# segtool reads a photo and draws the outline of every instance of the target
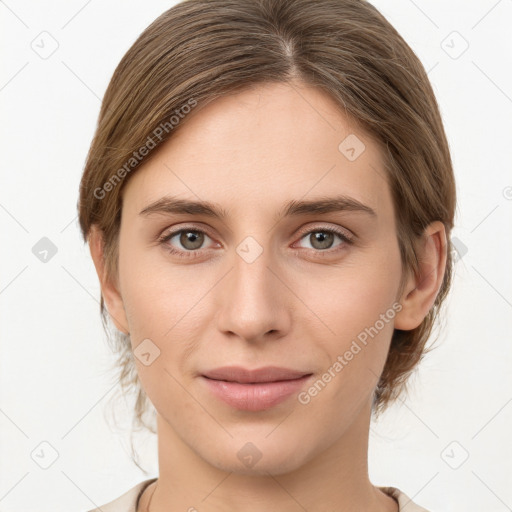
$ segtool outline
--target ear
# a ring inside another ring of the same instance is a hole
[[[121,295],[118,290],[117,285],[113,282],[112,278],[108,279],[106,275],[103,246],[104,246],[103,237],[103,232],[94,224],[91,228],[88,240],[91,256],[93,260],[100,283],[102,295],[108,312],[114,323],[117,329],[126,334],[129,334],[128,324]]]
[[[400,300],[402,308],[395,318],[394,328],[402,330],[411,330],[419,326],[432,307],[442,284],[446,267],[447,251],[447,245],[445,228],[443,222],[435,221],[426,228],[417,249],[419,264],[419,274],[409,276]]]

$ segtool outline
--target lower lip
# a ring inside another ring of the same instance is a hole
[[[307,375],[301,378],[291,380],[251,384],[247,384],[210,379],[206,377],[202,377],[203,380],[214,395],[236,409],[248,411],[260,411],[269,409],[277,405],[285,400],[293,394],[299,392],[312,375]]]

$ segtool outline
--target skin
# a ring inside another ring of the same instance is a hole
[[[441,285],[446,263],[446,238],[443,223],[433,222],[419,245],[421,267],[419,276],[408,276],[402,295],[398,295],[402,272],[392,200],[378,144],[347,119],[325,93],[300,83],[260,85],[215,101],[190,113],[186,123],[132,176],[123,191],[123,205],[119,247],[119,272],[115,279],[104,279],[101,233],[94,227],[89,243],[108,310],[119,330],[130,334],[133,349],[149,338],[161,353],[148,367],[135,358],[143,387],[157,411],[159,479],[144,492],[138,510],[145,510],[151,493],[151,511],[180,510],[259,512],[265,510],[323,512],[327,510],[385,512],[398,511],[397,502],[371,484],[368,474],[368,439],[373,393],[384,366],[394,328],[406,330],[417,328],[432,306]],[[301,404],[295,395],[265,412],[238,411],[211,395],[198,374],[208,369],[235,363],[250,369],[273,365],[311,372],[315,382],[351,345],[359,333],[376,322],[398,300],[402,308],[308,404]],[[376,217],[358,210],[275,218],[287,200],[311,200],[343,193],[373,208]],[[217,202],[228,212],[224,220],[189,214],[164,214],[140,215],[141,210],[167,194],[183,199]],[[179,235],[162,244],[157,239],[172,229],[205,229],[203,243],[181,242]],[[365,151],[352,162],[337,147],[351,133],[365,143]],[[334,235],[326,249],[314,240],[315,233],[338,227],[354,236],[352,245]],[[237,247],[250,235],[264,251],[250,264],[237,253]],[[262,457],[253,467],[244,466],[236,455],[248,441],[255,445]],[[196,258],[181,258],[168,252],[170,246],[185,254],[192,245]]]

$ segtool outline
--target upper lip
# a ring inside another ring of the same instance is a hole
[[[209,370],[201,375],[211,379],[243,383],[262,383],[297,379],[312,373],[279,367],[271,366],[264,367],[252,370],[237,366],[226,366]]]

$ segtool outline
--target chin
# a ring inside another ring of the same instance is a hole
[[[203,450],[196,446],[197,453],[209,464],[223,471],[232,472],[236,474],[257,476],[280,475],[292,472],[296,470],[314,456],[312,452],[308,458],[308,447],[298,439],[287,439],[276,437],[272,440],[264,438],[269,432],[259,436],[229,439],[226,444],[217,442],[212,453],[212,445],[205,446]],[[297,451],[300,445],[301,450]]]

